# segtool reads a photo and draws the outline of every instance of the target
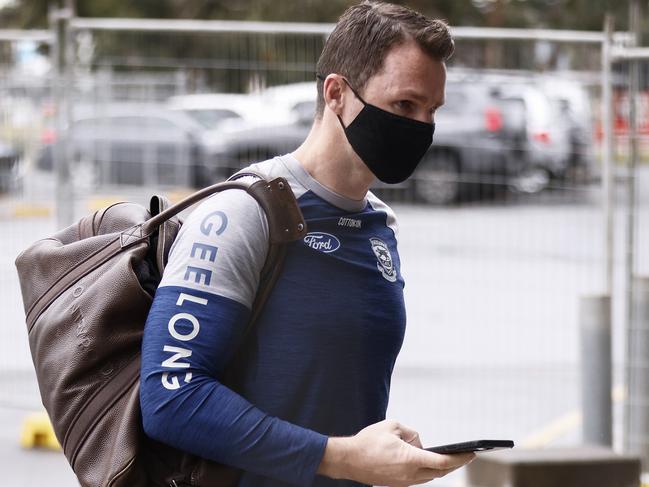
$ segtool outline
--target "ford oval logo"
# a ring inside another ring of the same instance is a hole
[[[304,238],[304,242],[313,249],[326,253],[332,253],[340,248],[340,241],[334,236],[330,234],[322,232],[310,232]]]

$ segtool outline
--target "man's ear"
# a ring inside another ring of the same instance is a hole
[[[344,103],[344,98],[346,90],[346,85],[341,75],[333,74],[329,74],[324,81],[323,86],[323,94],[325,105],[337,115],[341,116]]]

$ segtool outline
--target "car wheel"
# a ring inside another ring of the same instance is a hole
[[[443,205],[452,203],[458,200],[460,193],[460,189],[461,185],[459,180],[460,166],[457,156],[453,153],[449,151],[433,151],[425,156],[421,162],[414,177],[415,193],[418,199],[427,203],[437,205]]]
[[[547,188],[551,180],[551,176],[548,170],[542,167],[535,166],[524,169],[515,177],[512,184],[512,188],[517,192],[529,194],[535,194]]]

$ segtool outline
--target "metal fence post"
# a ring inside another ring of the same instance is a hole
[[[53,44],[54,88],[54,97],[56,109],[56,131],[58,139],[53,148],[54,164],[56,175],[56,206],[57,224],[59,228],[67,226],[74,221],[74,203],[73,186],[71,176],[69,151],[70,91],[70,59],[71,51],[69,47],[70,23],[73,14],[69,8],[51,10],[50,21],[54,40]]]
[[[627,397],[625,411],[624,446],[627,451],[640,454],[643,458],[645,470],[649,469],[649,279],[629,276],[633,271],[633,259],[627,262],[627,277],[630,281],[627,298],[631,297],[632,301],[629,305],[627,319],[631,318],[626,329],[626,375]],[[636,62],[641,60],[645,61],[649,60],[649,47],[625,47],[616,49],[612,54],[611,59],[618,61]],[[627,236],[628,252],[635,252],[635,207],[632,206],[628,222],[633,226]],[[635,204],[635,195],[631,193],[629,202]],[[635,180],[630,188],[635,193]]]
[[[642,457],[644,470],[649,469],[649,277],[637,277],[634,281],[634,320],[630,329],[631,334],[629,338],[630,346],[628,361],[630,373],[629,378],[627,406],[629,431],[628,436],[628,443],[629,451]]]
[[[614,17],[607,13],[604,25],[604,39],[602,45],[602,114],[603,136],[602,159],[602,185],[603,207],[605,222],[605,233],[604,237],[605,247],[605,295],[611,296],[612,291],[613,269],[613,245],[614,237],[613,233],[614,225],[613,219],[614,199],[613,148],[613,117],[612,94],[612,59],[611,52],[613,40],[614,24]]]
[[[629,384],[630,376],[631,334],[630,330],[634,322],[634,277],[635,257],[634,252],[636,216],[636,171],[638,156],[637,109],[637,100],[639,88],[639,60],[631,60],[629,66],[629,158],[627,164],[626,193],[627,191],[626,210],[625,261],[625,324],[625,350],[626,354],[625,383]],[[640,21],[641,17],[639,1],[633,0],[629,7],[629,26],[634,37],[632,47],[638,47],[640,36]],[[624,417],[624,447],[629,448],[628,438],[631,433],[629,420],[630,416],[630,406],[627,401]]]
[[[604,37],[602,45],[602,118],[604,134],[602,156],[602,189],[604,224],[605,273],[604,271],[605,292],[602,296],[592,297],[582,297],[580,301],[580,317],[582,385],[583,437],[585,443],[612,446],[612,401],[611,397],[612,381],[611,320],[612,322],[611,301],[613,285],[613,241],[614,177],[612,167],[612,99],[611,50],[614,30],[614,18],[607,14],[604,26]]]
[[[581,379],[583,422],[583,437],[584,443],[594,445],[612,446],[612,406],[611,391],[612,387],[611,348],[611,296],[588,296],[581,298],[579,310],[580,314],[581,354]]]

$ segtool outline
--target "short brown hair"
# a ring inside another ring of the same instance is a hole
[[[341,17],[326,42],[317,64],[317,98],[316,117],[321,118],[324,110],[323,79],[332,72],[346,77],[355,90],[361,91],[369,79],[382,68],[387,53],[394,47],[412,39],[433,59],[445,61],[451,56],[454,50],[454,43],[447,24],[443,21],[429,18],[407,7],[388,3],[366,1],[362,3],[348,8]]]

